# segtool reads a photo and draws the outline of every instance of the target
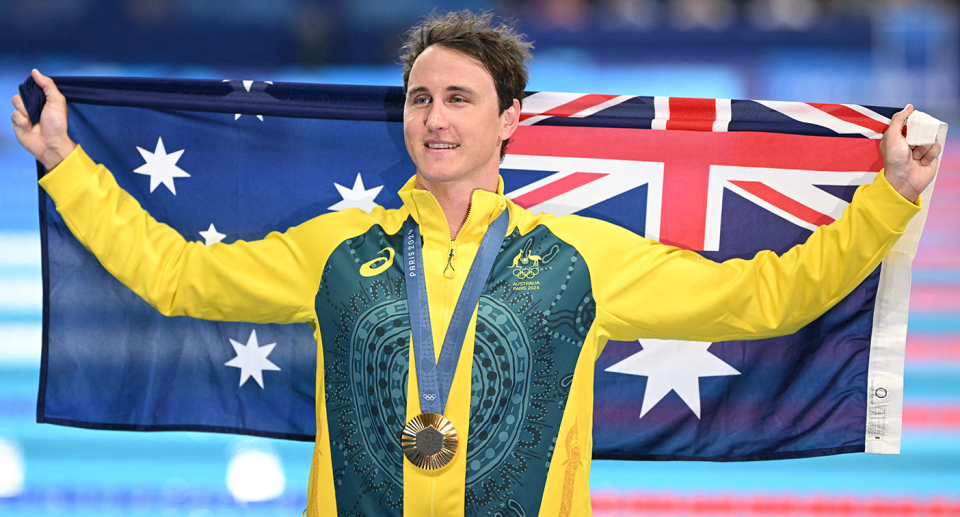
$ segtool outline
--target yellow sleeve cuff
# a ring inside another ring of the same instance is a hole
[[[64,160],[53,169],[47,172],[39,181],[41,187],[59,204],[69,199],[80,186],[97,172],[97,164],[86,154],[82,148],[78,145]]]
[[[910,221],[922,208],[922,202],[919,196],[915,202],[910,202],[894,189],[886,179],[884,170],[880,170],[872,184],[863,187],[858,191],[857,195],[862,197],[865,204],[879,221],[885,224],[888,228],[897,232],[903,232]]]

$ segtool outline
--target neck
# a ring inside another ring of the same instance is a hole
[[[459,181],[437,182],[430,181],[418,173],[416,177],[416,187],[431,193],[438,202],[447,220],[451,240],[456,239],[460,229],[465,222],[469,211],[473,192],[478,189],[496,192],[498,184],[498,175],[478,181]]]

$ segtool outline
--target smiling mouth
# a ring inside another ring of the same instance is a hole
[[[454,149],[459,147],[459,144],[455,144],[427,143],[426,147],[430,149]]]

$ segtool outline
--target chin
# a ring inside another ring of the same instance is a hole
[[[425,180],[436,183],[462,180],[469,176],[469,174],[455,167],[447,166],[441,166],[437,164],[430,164],[433,166],[421,167],[417,167],[417,173]]]
[[[465,175],[454,171],[428,171],[418,170],[418,174],[424,179],[432,183],[440,183],[458,181],[464,179]]]
[[[499,159],[492,165],[478,166],[474,164],[465,164],[460,160],[453,160],[446,162],[440,162],[432,160],[424,160],[416,164],[418,176],[424,180],[433,183],[463,182],[467,181],[472,183],[485,182],[489,175],[488,171],[493,170],[495,176],[499,171]]]

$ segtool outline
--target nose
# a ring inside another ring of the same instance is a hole
[[[427,112],[425,124],[430,131],[440,131],[446,128],[448,123],[446,117],[445,108],[442,103],[433,102]]]

